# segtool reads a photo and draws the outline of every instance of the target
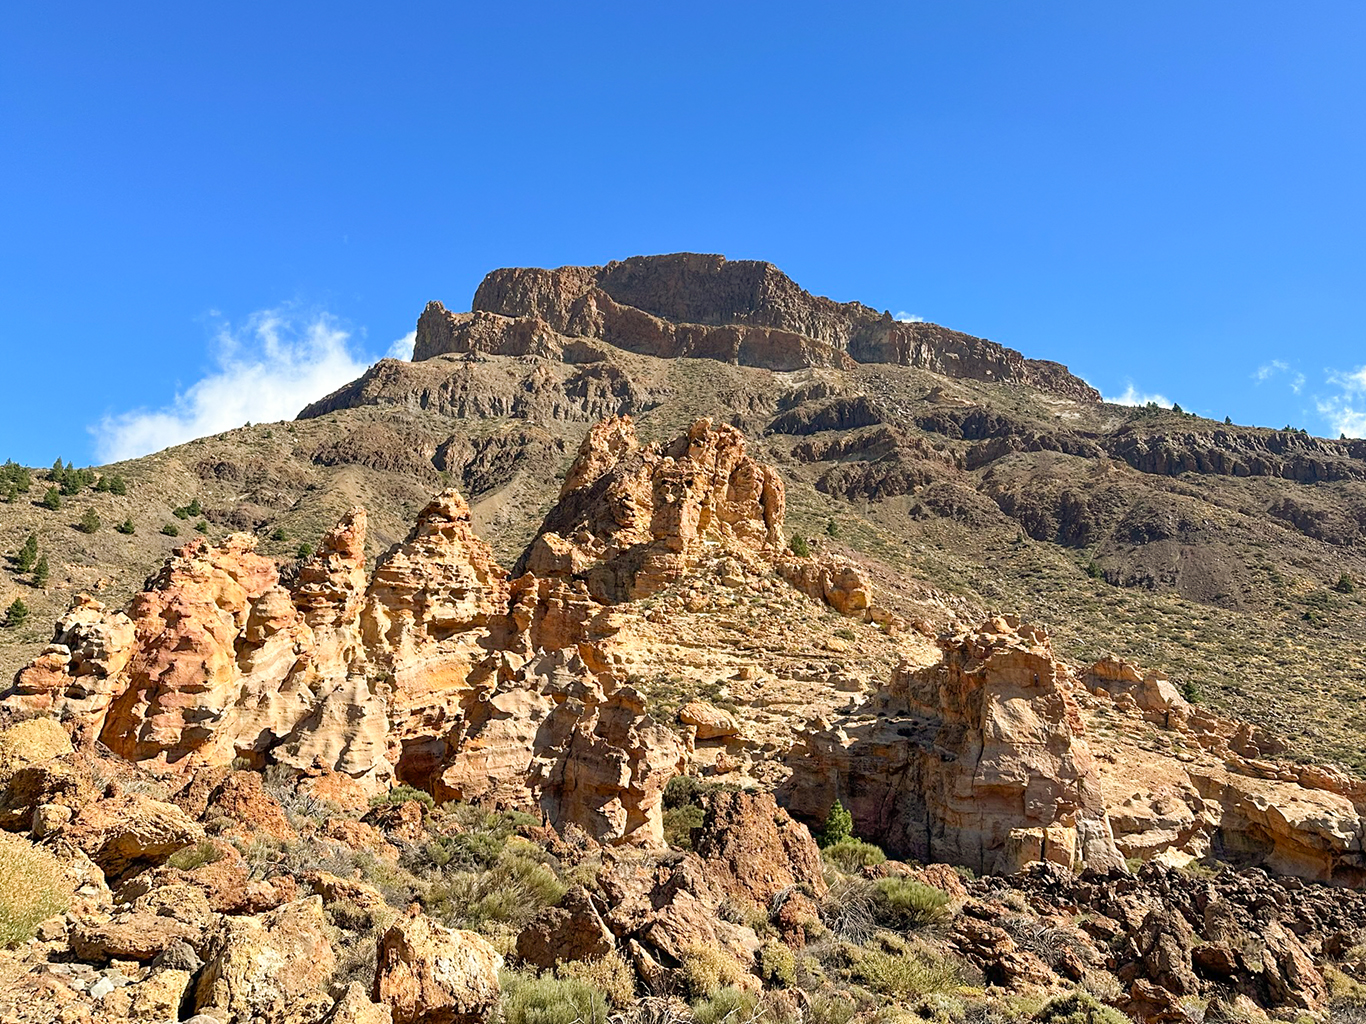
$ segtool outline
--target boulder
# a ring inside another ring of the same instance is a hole
[[[261,1017],[270,1022],[283,1021],[295,1002],[324,994],[336,963],[329,939],[321,897],[314,896],[286,904],[263,915],[223,918],[207,939],[204,968],[199,977],[193,1004],[198,1012],[219,1011],[233,1020]]]
[[[115,794],[88,804],[79,811],[64,832],[66,839],[86,853],[110,879],[116,879],[145,868],[161,864],[174,853],[205,838],[203,827],[188,818],[179,807],[139,794]]]
[[[373,994],[374,1001],[390,1007],[394,1024],[479,1024],[496,1003],[500,994],[498,974],[504,960],[487,941],[472,932],[447,929],[428,919],[415,905],[380,936]]]
[[[816,897],[826,892],[819,849],[807,828],[778,807],[771,793],[714,791],[706,798],[704,820],[692,837],[694,852],[703,860],[710,882],[735,901],[766,908],[778,893],[797,887]]]
[[[521,960],[541,968],[552,968],[560,961],[588,960],[605,955],[616,949],[614,936],[603,920],[591,894],[580,885],[569,889],[557,905],[541,912],[517,937],[516,953]]]
[[[736,736],[740,730],[739,723],[734,715],[705,701],[695,700],[686,703],[679,708],[677,715],[679,722],[694,727],[696,740],[706,740]]]

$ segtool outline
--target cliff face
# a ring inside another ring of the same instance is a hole
[[[437,302],[429,305],[419,322],[414,358],[420,360],[448,352],[551,356],[576,361],[590,357],[593,340],[649,356],[708,358],[783,371],[811,367],[847,368],[855,363],[889,363],[925,369],[951,377],[1027,385],[1082,401],[1099,402],[1100,394],[1057,364],[1030,360],[1001,345],[932,324],[901,322],[858,303],[839,303],[806,292],[771,263],[727,260],[717,255],[682,253],[636,257],[599,267],[513,268],[492,271],[476,290],[470,314],[452,314]]]

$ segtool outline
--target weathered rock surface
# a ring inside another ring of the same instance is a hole
[[[708,358],[782,371],[811,367],[848,367],[857,362],[892,363],[929,369],[947,376],[1026,384],[1084,401],[1099,401],[1099,393],[1055,363],[1025,359],[1012,349],[932,324],[901,322],[857,303],[839,303],[809,294],[770,263],[728,260],[714,255],[681,253],[635,257],[600,267],[510,268],[490,272],[475,293],[470,314],[452,314],[438,303],[430,303],[418,323],[414,360],[450,353],[538,356],[577,362],[594,359],[594,346],[602,344],[655,356]]]
[[[826,890],[820,852],[808,829],[794,820],[774,802],[773,794],[739,792],[716,792],[707,799],[704,821],[693,835],[694,852],[703,860],[710,882],[734,901],[766,908],[777,894],[797,886],[817,897]]]
[[[226,1014],[230,1020],[248,1020],[257,1015],[269,1021],[283,1020],[295,1001],[324,993],[335,967],[335,956],[327,936],[321,898],[314,896],[284,905],[273,911],[257,916],[224,918],[208,940],[204,971],[200,974],[193,1002],[197,1011],[215,1010]]]
[[[431,921],[415,906],[381,935],[373,993],[374,1001],[390,1007],[394,1024],[476,1024],[495,1005],[500,992],[498,973],[504,960],[485,939],[471,932],[447,929]]]
[[[1110,832],[1099,782],[1065,667],[1056,662],[1043,633],[999,617],[970,632],[943,638],[943,661],[927,669],[899,671],[886,689],[875,696],[874,715],[813,731],[791,754],[792,777],[782,790],[785,803],[806,820],[820,822],[838,798],[853,812],[856,831],[883,843],[889,850],[921,860],[963,864],[980,871],[1011,871],[1028,861],[1045,858],[1050,845],[1068,850],[1067,861],[1105,869],[1122,861]],[[1038,838],[1032,850],[1027,842],[1031,833]]]

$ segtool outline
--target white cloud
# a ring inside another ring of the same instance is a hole
[[[91,428],[97,456],[103,463],[142,456],[186,441],[238,427],[248,422],[268,422],[293,418],[305,405],[332,392],[363,373],[372,360],[350,346],[350,334],[326,311],[303,315],[288,306],[252,313],[242,328],[234,330],[231,324],[222,323],[213,339],[216,369],[177,395],[169,405],[157,410],[140,409],[107,416]],[[411,356],[411,334],[390,347],[391,356],[405,345]]]
[[[898,311],[895,315],[894,319],[899,322],[912,323],[921,323],[925,322],[924,317],[904,311]]]
[[[1302,373],[1296,373],[1290,383],[1290,387],[1295,394],[1300,394],[1306,381],[1306,376]]]
[[[414,330],[393,342],[386,354],[386,358],[410,361],[414,351],[416,331]]]
[[[1104,397],[1103,401],[1108,403],[1126,406],[1144,406],[1151,402],[1163,407],[1170,407],[1173,403],[1160,393],[1147,394],[1139,392],[1130,381],[1125,391],[1121,395],[1112,397]]]
[[[1279,373],[1287,371],[1289,368],[1288,364],[1280,360],[1272,360],[1272,361],[1259,367],[1252,376],[1257,383],[1262,383]]]
[[[1366,437],[1366,365],[1350,371],[1325,370],[1326,383],[1340,389],[1340,394],[1315,399],[1318,414],[1329,424],[1331,432],[1335,434],[1344,434],[1350,437]]]

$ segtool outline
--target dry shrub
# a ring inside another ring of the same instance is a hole
[[[18,836],[0,832],[0,948],[8,948],[32,939],[38,923],[65,910],[69,904],[72,888],[61,864],[55,857]]]
[[[682,972],[689,996],[695,999],[709,997],[724,987],[738,986],[746,973],[734,957],[722,949],[701,945],[694,945],[682,950]]]
[[[613,951],[605,955],[587,960],[560,962],[556,968],[556,974],[562,978],[581,981],[603,993],[614,1008],[623,1009],[631,1005],[635,998],[635,974],[631,967],[619,953]]]

